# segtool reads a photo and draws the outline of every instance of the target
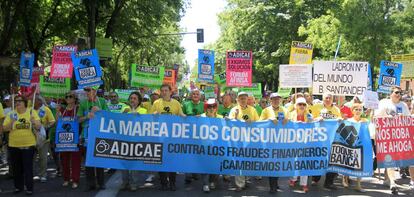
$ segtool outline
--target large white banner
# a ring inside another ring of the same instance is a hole
[[[280,65],[279,68],[279,86],[283,88],[298,88],[311,87],[312,85],[312,65],[308,64],[292,64],[288,65]]]
[[[336,61],[314,61],[313,86],[313,94],[317,95],[321,95],[325,93],[330,93],[333,95],[344,95],[349,96],[362,95],[367,88],[368,72],[369,67],[367,62]]]

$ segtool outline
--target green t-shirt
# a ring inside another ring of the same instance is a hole
[[[95,106],[99,107],[101,110],[105,110],[108,111],[108,107],[106,101],[105,103],[105,99],[97,97],[99,98],[94,102],[87,100],[82,101],[77,112],[77,116],[80,117],[82,117],[87,116],[91,109]],[[87,138],[87,133],[89,125],[89,120],[85,120],[82,124],[82,132],[81,136],[83,136],[86,140]]]
[[[260,116],[263,110],[261,106],[259,105],[255,105],[255,108],[259,116]]]
[[[127,107],[128,109],[128,105],[125,104],[121,102],[120,102],[116,104],[107,103],[109,104],[107,104],[108,106],[109,111],[113,112],[114,113],[122,113]]]
[[[218,114],[222,115],[224,117],[228,117],[231,110],[234,106],[233,104],[226,108],[225,109],[224,105],[220,104],[218,108]]]
[[[204,106],[203,102],[199,102],[198,104],[194,104],[192,101],[188,101],[184,103],[182,107],[183,113],[189,116],[202,115],[200,114],[204,113]]]

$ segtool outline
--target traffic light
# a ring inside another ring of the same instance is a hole
[[[202,29],[197,29],[197,43],[203,43],[204,41],[204,30]]]

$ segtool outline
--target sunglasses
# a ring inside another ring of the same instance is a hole
[[[90,92],[92,90],[89,88],[83,90],[86,92]]]
[[[213,105],[208,105],[207,107],[208,109],[212,109],[213,107],[213,109],[217,106]]]
[[[24,102],[24,100],[15,100],[15,102]]]
[[[117,98],[117,96],[115,95],[111,96],[109,97],[111,98]]]
[[[301,106],[306,106],[306,104],[304,103],[299,103],[296,105]]]
[[[74,98],[74,96],[72,95],[66,95],[65,97],[66,99],[70,98]]]
[[[400,91],[395,91],[394,94],[398,94],[401,95],[403,93]]]

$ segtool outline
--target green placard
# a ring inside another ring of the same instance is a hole
[[[252,87],[241,87],[239,88],[239,92],[246,92],[252,94],[256,98],[260,98],[258,99],[262,98],[261,85],[261,83],[252,83]]]
[[[292,90],[292,88],[280,88],[279,86],[278,93],[282,98],[285,98],[289,97]]]
[[[217,74],[214,76],[216,83],[221,84],[225,84],[226,82],[226,73],[220,73],[222,74]]]
[[[62,98],[64,97],[66,93],[70,91],[70,79],[68,78],[50,78],[47,76],[40,75],[40,94],[45,97],[54,98]]]
[[[136,87],[138,88],[147,87],[151,89],[159,89],[163,82],[165,71],[165,67],[161,66],[157,67],[153,66],[141,66],[134,64],[132,64],[131,71],[131,87]]]
[[[139,91],[137,90],[121,89],[115,89],[115,91],[118,95],[119,100],[120,102],[124,102],[124,103],[128,102],[129,95],[133,92],[135,91]]]
[[[205,99],[212,98],[217,98],[217,97],[214,91],[214,87],[212,86],[206,86],[204,90]]]
[[[108,38],[96,38],[95,44],[95,48],[97,49],[99,57],[102,58],[112,58],[112,50],[113,44],[112,39]]]

